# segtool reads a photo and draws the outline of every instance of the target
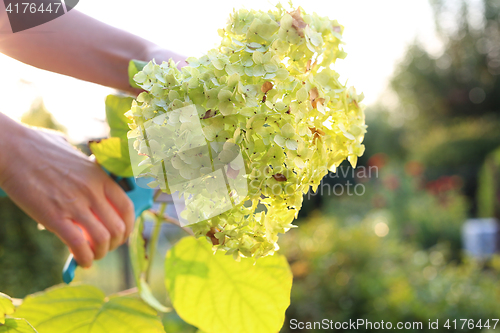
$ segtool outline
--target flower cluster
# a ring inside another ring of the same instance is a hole
[[[326,17],[306,13],[300,8],[287,11],[279,4],[276,9],[266,12],[242,9],[233,12],[225,28],[218,31],[222,39],[220,46],[199,58],[187,58],[189,65],[178,70],[174,61],[157,64],[152,60],[133,79],[146,91],[139,95],[127,114],[133,121],[128,137],[143,160],[133,165],[138,174],[156,179],[150,186],[160,186],[165,192],[180,192],[186,201],[186,209],[181,216],[198,236],[208,236],[217,249],[224,250],[236,257],[263,257],[277,250],[278,234],[289,230],[301,207],[304,193],[316,189],[329,170],[334,171],[345,158],[354,166],[364,151],[363,139],[366,128],[361,101],[364,97],[341,83],[332,65],[347,55],[341,48],[343,27]]]

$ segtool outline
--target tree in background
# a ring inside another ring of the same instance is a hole
[[[417,42],[410,46],[403,61],[399,65],[391,82],[392,89],[396,92],[400,103],[398,111],[408,120],[404,123],[405,133],[404,143],[410,156],[426,163],[428,177],[432,179],[447,174],[459,174],[465,181],[464,191],[472,198],[476,194],[477,173],[486,155],[500,145],[500,20],[500,1],[496,0],[457,1],[431,0],[435,17],[437,35],[442,41],[444,52],[437,57],[427,51]]]
[[[417,43],[410,47],[404,60],[400,65],[392,81],[392,86],[404,107],[403,112],[418,112],[413,125],[424,131],[423,125],[447,125],[451,119],[477,119],[487,115],[495,118],[500,115],[500,81],[497,77],[500,73],[500,0],[482,0],[483,8],[471,10],[469,2],[463,1],[458,9],[452,3],[456,5],[457,1],[432,0],[436,25],[436,31],[444,46],[444,52],[436,58]],[[471,25],[472,16],[477,17],[480,13],[483,20],[475,19]],[[453,18],[454,24],[445,24]]]

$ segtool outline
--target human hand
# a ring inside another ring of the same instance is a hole
[[[104,257],[107,253],[126,241],[133,227],[134,213],[133,204],[123,190],[95,163],[82,153],[73,147],[60,135],[23,126],[0,114],[0,126],[0,174],[0,186],[16,204],[36,221],[57,235],[70,249],[79,265],[83,267],[91,267],[93,261]]]

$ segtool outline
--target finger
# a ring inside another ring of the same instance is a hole
[[[97,217],[106,228],[110,235],[110,240],[109,251],[113,250],[123,243],[126,239],[126,227],[125,223],[113,207],[108,200],[104,199],[94,203],[92,207],[92,210]]]
[[[70,220],[65,220],[60,223],[57,223],[53,231],[70,249],[79,265],[83,267],[90,267],[94,259],[94,255],[92,250],[88,242],[85,238],[81,230]]]
[[[108,231],[92,212],[89,208],[88,210],[83,212],[76,217],[75,223],[81,227],[86,237],[89,241],[94,254],[94,259],[98,260],[102,258],[106,255],[109,250],[110,240],[110,234]]]
[[[125,224],[125,236],[123,242],[127,239],[131,232],[132,232],[135,220],[134,206],[132,202],[120,186],[113,181],[110,180],[110,182],[106,182],[104,189],[105,195],[110,203],[114,208]]]

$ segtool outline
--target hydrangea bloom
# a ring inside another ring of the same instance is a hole
[[[363,139],[366,128],[361,95],[339,82],[339,76],[333,68],[334,62],[347,56],[341,47],[343,27],[326,17],[306,13],[300,8],[289,12],[280,5],[268,12],[241,9],[233,12],[225,28],[218,31],[222,39],[219,47],[198,58],[187,58],[189,65],[179,70],[173,61],[156,64],[153,59],[133,78],[146,92],[140,93],[127,115],[134,120],[128,136],[143,159],[134,166],[142,175],[156,179],[150,186],[160,186],[165,192],[180,191],[189,207],[181,214],[197,236],[208,236],[216,248],[234,255],[259,258],[277,251],[278,234],[289,230],[301,207],[304,193],[310,190],[316,191],[322,178],[346,159],[354,166],[364,151]],[[199,187],[200,182],[210,183],[218,169],[224,169],[227,187],[208,186]],[[215,191],[225,192],[226,203],[212,201]],[[225,205],[231,205],[231,209],[215,214]]]

